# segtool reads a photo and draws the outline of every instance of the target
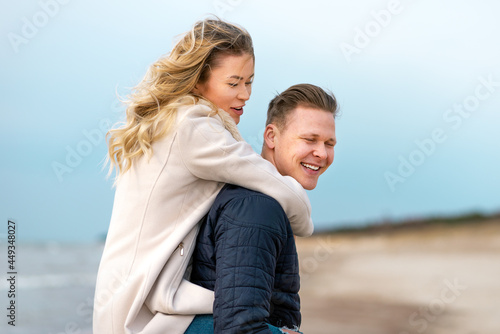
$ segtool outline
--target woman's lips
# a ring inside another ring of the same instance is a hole
[[[235,107],[237,108],[231,107],[230,109],[236,114],[240,116],[243,114],[243,107]]]

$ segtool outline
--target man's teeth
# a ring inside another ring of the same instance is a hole
[[[238,110],[241,110],[242,108],[241,107],[237,108],[236,107],[232,109]]]
[[[315,171],[319,170],[319,168],[320,167],[311,165],[304,163],[300,163],[305,167]]]

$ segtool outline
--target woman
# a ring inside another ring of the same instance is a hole
[[[187,270],[199,227],[198,222],[207,212],[224,183],[232,183],[268,194],[278,200],[287,214],[296,235],[305,236],[312,233],[309,202],[303,189],[293,178],[281,176],[271,164],[260,157],[243,141],[236,127],[243,113],[243,107],[250,96],[254,65],[254,56],[251,38],[243,28],[218,20],[205,20],[197,23],[175,46],[169,55],[160,59],[151,66],[146,76],[131,95],[125,126],[109,132],[109,156],[112,164],[117,170],[116,192],[112,216],[97,279],[94,309],[94,333],[184,333],[195,314],[212,313],[213,292],[189,282]]]

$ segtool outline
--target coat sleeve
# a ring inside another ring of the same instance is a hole
[[[215,225],[214,235],[215,241],[216,273],[214,311],[214,334],[251,333],[271,334],[271,332],[266,323],[269,318],[271,310],[271,296],[274,284],[277,259],[286,239],[286,216],[279,204],[275,200],[263,195],[236,199],[227,204]]]
[[[203,179],[234,184],[269,195],[278,201],[286,213],[290,221],[294,234],[298,236],[310,236],[313,231],[313,225],[311,217],[311,206],[306,192],[296,180],[289,176],[282,176],[270,162],[262,158],[259,154],[255,153],[249,144],[243,141],[236,141],[228,130],[226,130],[218,116],[207,117],[207,107],[198,105],[190,110],[187,117],[179,124],[176,141],[182,154],[183,163],[194,176]]]

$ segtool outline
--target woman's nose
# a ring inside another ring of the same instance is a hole
[[[238,93],[238,98],[245,101],[249,100],[251,92],[251,88],[245,85],[245,86],[240,89]]]

